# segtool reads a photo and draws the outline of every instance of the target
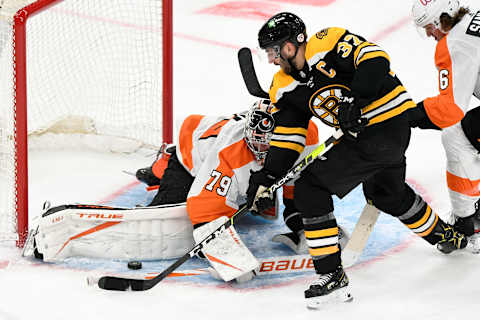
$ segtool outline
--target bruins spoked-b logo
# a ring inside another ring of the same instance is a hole
[[[324,87],[318,90],[314,93],[310,99],[309,103],[309,107],[313,114],[323,122],[329,126],[338,128],[339,127],[337,115],[338,115],[338,106],[340,98],[351,90],[347,87],[339,84],[335,84]]]

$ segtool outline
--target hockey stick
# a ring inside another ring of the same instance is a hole
[[[341,254],[342,256],[342,263],[345,268],[349,267],[353,265],[357,262],[363,251],[366,245],[368,239],[372,231],[380,213],[378,209],[374,206],[367,203],[364,208],[356,224],[348,242]]]
[[[241,217],[247,214],[250,208],[245,205],[236,211],[230,219],[216,229],[204,239],[198,243],[189,251],[158,275],[151,279],[134,279],[110,276],[101,277],[98,282],[98,286],[103,289],[110,290],[118,290],[122,291],[130,289],[136,291],[141,291],[150,289],[165,278],[171,273],[188,260],[202,250],[205,245],[231,226]],[[268,188],[266,192],[273,193],[291,179],[295,177],[318,157],[326,153],[343,134],[341,130],[338,130],[323,143],[316,148],[307,156],[293,167],[282,177],[276,181],[273,185]]]
[[[238,58],[241,72],[248,91],[252,95],[260,98],[269,99],[269,94],[263,90],[259,83],[253,64],[251,52],[249,48],[244,47],[239,50],[238,54]]]

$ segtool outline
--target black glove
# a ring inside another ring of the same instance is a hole
[[[421,129],[430,129],[441,130],[441,128],[440,128],[433,123],[429,118],[425,110],[423,101],[422,101],[417,104],[417,107],[406,110],[406,113],[409,119],[409,124],[411,128],[413,128],[417,127]]]
[[[268,188],[275,182],[275,178],[271,175],[266,172],[267,171],[263,169],[257,172],[251,171],[251,175],[249,179],[249,185],[247,191],[247,206],[251,209],[252,213],[257,214],[263,211],[271,208],[275,206],[275,201],[273,195],[271,194],[267,197],[261,197],[257,198],[257,192],[259,196],[260,195],[259,191],[264,191]]]
[[[361,111],[360,106],[355,103],[356,98],[346,96],[341,98],[338,109],[338,119],[340,127],[344,134],[347,139],[356,139],[358,134],[364,130],[368,123],[368,119],[361,117]]]

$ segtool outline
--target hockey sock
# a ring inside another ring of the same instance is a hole
[[[420,196],[416,195],[414,202],[410,209],[402,215],[398,217],[400,221],[416,234],[424,239],[432,245],[438,243],[442,238],[441,234],[444,233],[442,226],[446,225],[431,208]]]
[[[323,274],[333,272],[341,263],[341,259],[340,250],[338,244],[338,237],[339,233],[337,224],[333,213],[329,213],[329,214],[317,217],[303,218],[303,222],[305,229],[306,240],[317,274]]]

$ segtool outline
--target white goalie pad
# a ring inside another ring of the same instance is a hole
[[[232,225],[218,236],[206,244],[202,250],[202,252],[221,278],[225,281],[229,281],[237,278],[259,267],[259,262],[251,252],[245,245]],[[200,242],[220,226],[226,222],[228,218],[224,216],[193,230],[193,236],[196,242]]]
[[[152,207],[144,207],[129,209],[82,205],[70,205],[51,208],[41,217],[38,226],[38,232],[35,236],[36,248],[43,256],[44,261],[61,261],[66,258],[75,256],[127,260],[154,260],[180,257],[194,245],[193,234],[193,229],[187,213],[185,204],[167,205]]]

